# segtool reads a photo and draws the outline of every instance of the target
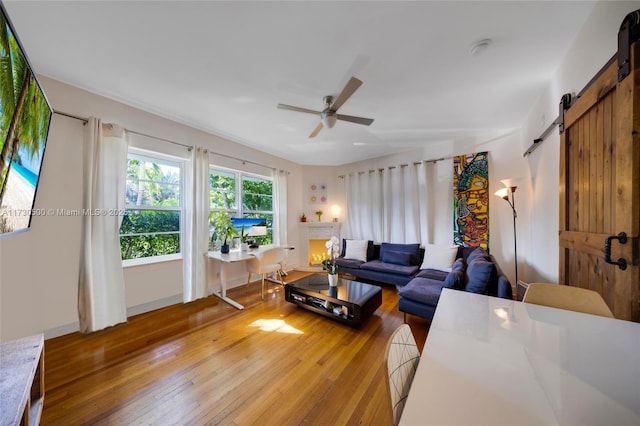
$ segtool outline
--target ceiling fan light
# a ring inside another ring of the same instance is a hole
[[[322,114],[321,120],[325,128],[333,128],[337,121],[337,118],[335,114]]]

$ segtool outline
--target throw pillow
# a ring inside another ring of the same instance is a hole
[[[423,262],[420,269],[433,269],[450,272],[458,252],[458,246],[440,246],[432,244],[426,244]]]
[[[396,265],[410,266],[414,256],[410,253],[401,252],[386,250],[388,251],[384,251],[380,260],[385,263],[398,264]]]
[[[410,265],[418,265],[420,262],[420,245],[417,243],[402,244],[398,243],[381,243],[380,249],[380,253],[379,258],[383,261],[386,252],[391,251],[411,254],[412,257]]]
[[[367,240],[346,240],[346,245],[345,249],[344,258],[349,259],[362,260],[360,261],[367,262],[367,252],[369,241]]]
[[[461,290],[465,288],[465,272],[466,266],[463,258],[458,258],[454,263],[449,273],[445,279],[443,287]]]
[[[487,294],[487,289],[491,282],[495,281],[497,273],[494,263],[490,261],[481,258],[469,263],[467,267],[467,283],[465,289],[465,291],[474,293]]]
[[[365,261],[368,261],[373,260],[374,254],[374,250],[375,250],[373,241],[372,240],[368,240],[366,259]],[[347,241],[351,241],[350,240],[343,238],[342,241],[342,248],[340,256],[345,257]]]
[[[490,260],[489,254],[483,248],[479,247],[474,247],[472,251],[471,251],[467,254],[466,261],[468,264],[472,263],[475,259],[479,259]]]

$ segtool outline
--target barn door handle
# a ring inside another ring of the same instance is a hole
[[[618,240],[622,244],[626,244],[627,240],[627,236],[625,232],[621,232],[616,236],[610,236],[606,238],[604,250],[605,257],[605,261],[610,264],[617,265],[620,270],[626,270],[627,266],[627,262],[625,258],[620,258],[616,261],[611,261],[611,244],[613,239]]]

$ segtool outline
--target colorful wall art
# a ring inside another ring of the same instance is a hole
[[[454,241],[455,245],[478,246],[488,250],[489,240],[489,220],[488,216],[489,204],[488,171],[488,152],[470,154],[455,156],[453,160],[454,222]]]
[[[309,203],[314,204],[327,204],[327,185],[322,183],[310,183],[309,186]]]

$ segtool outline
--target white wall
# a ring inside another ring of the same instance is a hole
[[[37,333],[47,329],[77,322],[77,283],[79,268],[78,258],[80,249],[81,227],[80,217],[48,215],[33,217],[30,231],[0,239],[0,340],[4,341]],[[82,126],[72,120],[53,118],[50,135],[50,141],[47,145],[41,173],[41,182],[37,191],[35,209],[81,209],[82,195],[81,177],[82,153]]]
[[[342,222],[345,216],[343,193],[343,185],[342,180],[338,178],[337,168],[332,166],[305,166],[303,172],[303,183],[301,197],[302,202],[301,211],[300,210],[295,218],[299,219],[303,212],[306,215],[309,222],[317,222],[319,218],[315,214],[316,211],[322,211],[321,222],[331,222],[333,218],[331,207],[336,205],[340,208],[340,212],[338,216],[339,221]],[[327,200],[325,203],[317,202],[312,202],[311,197],[312,192],[309,187],[314,183],[326,185]]]
[[[48,215],[34,218],[30,231],[0,240],[0,340],[4,341],[41,332],[50,337],[77,330],[77,282],[79,263],[81,217]],[[94,116],[102,118],[104,122],[114,122],[134,131],[160,137],[188,145],[204,146],[211,150],[290,172],[289,179],[290,217],[295,218],[301,209],[299,197],[302,167],[296,164],[183,125],[42,76],[41,82],[53,109],[83,117]],[[54,115],[43,164],[42,179],[37,194],[36,209],[81,209],[82,195],[83,123],[77,120]],[[129,314],[136,314],[182,300],[182,260],[125,268],[126,299]],[[132,135],[130,144],[175,153],[187,150],[158,140]],[[234,266],[230,271],[231,285],[237,285],[246,281],[243,265]],[[217,287],[217,265],[212,264],[210,270],[210,291]],[[221,157],[214,161],[229,167],[243,167],[240,163]],[[293,220],[288,229],[293,245],[297,239],[297,223]],[[249,171],[270,174],[269,169],[248,165]],[[298,264],[295,249],[288,260],[291,265]]]

